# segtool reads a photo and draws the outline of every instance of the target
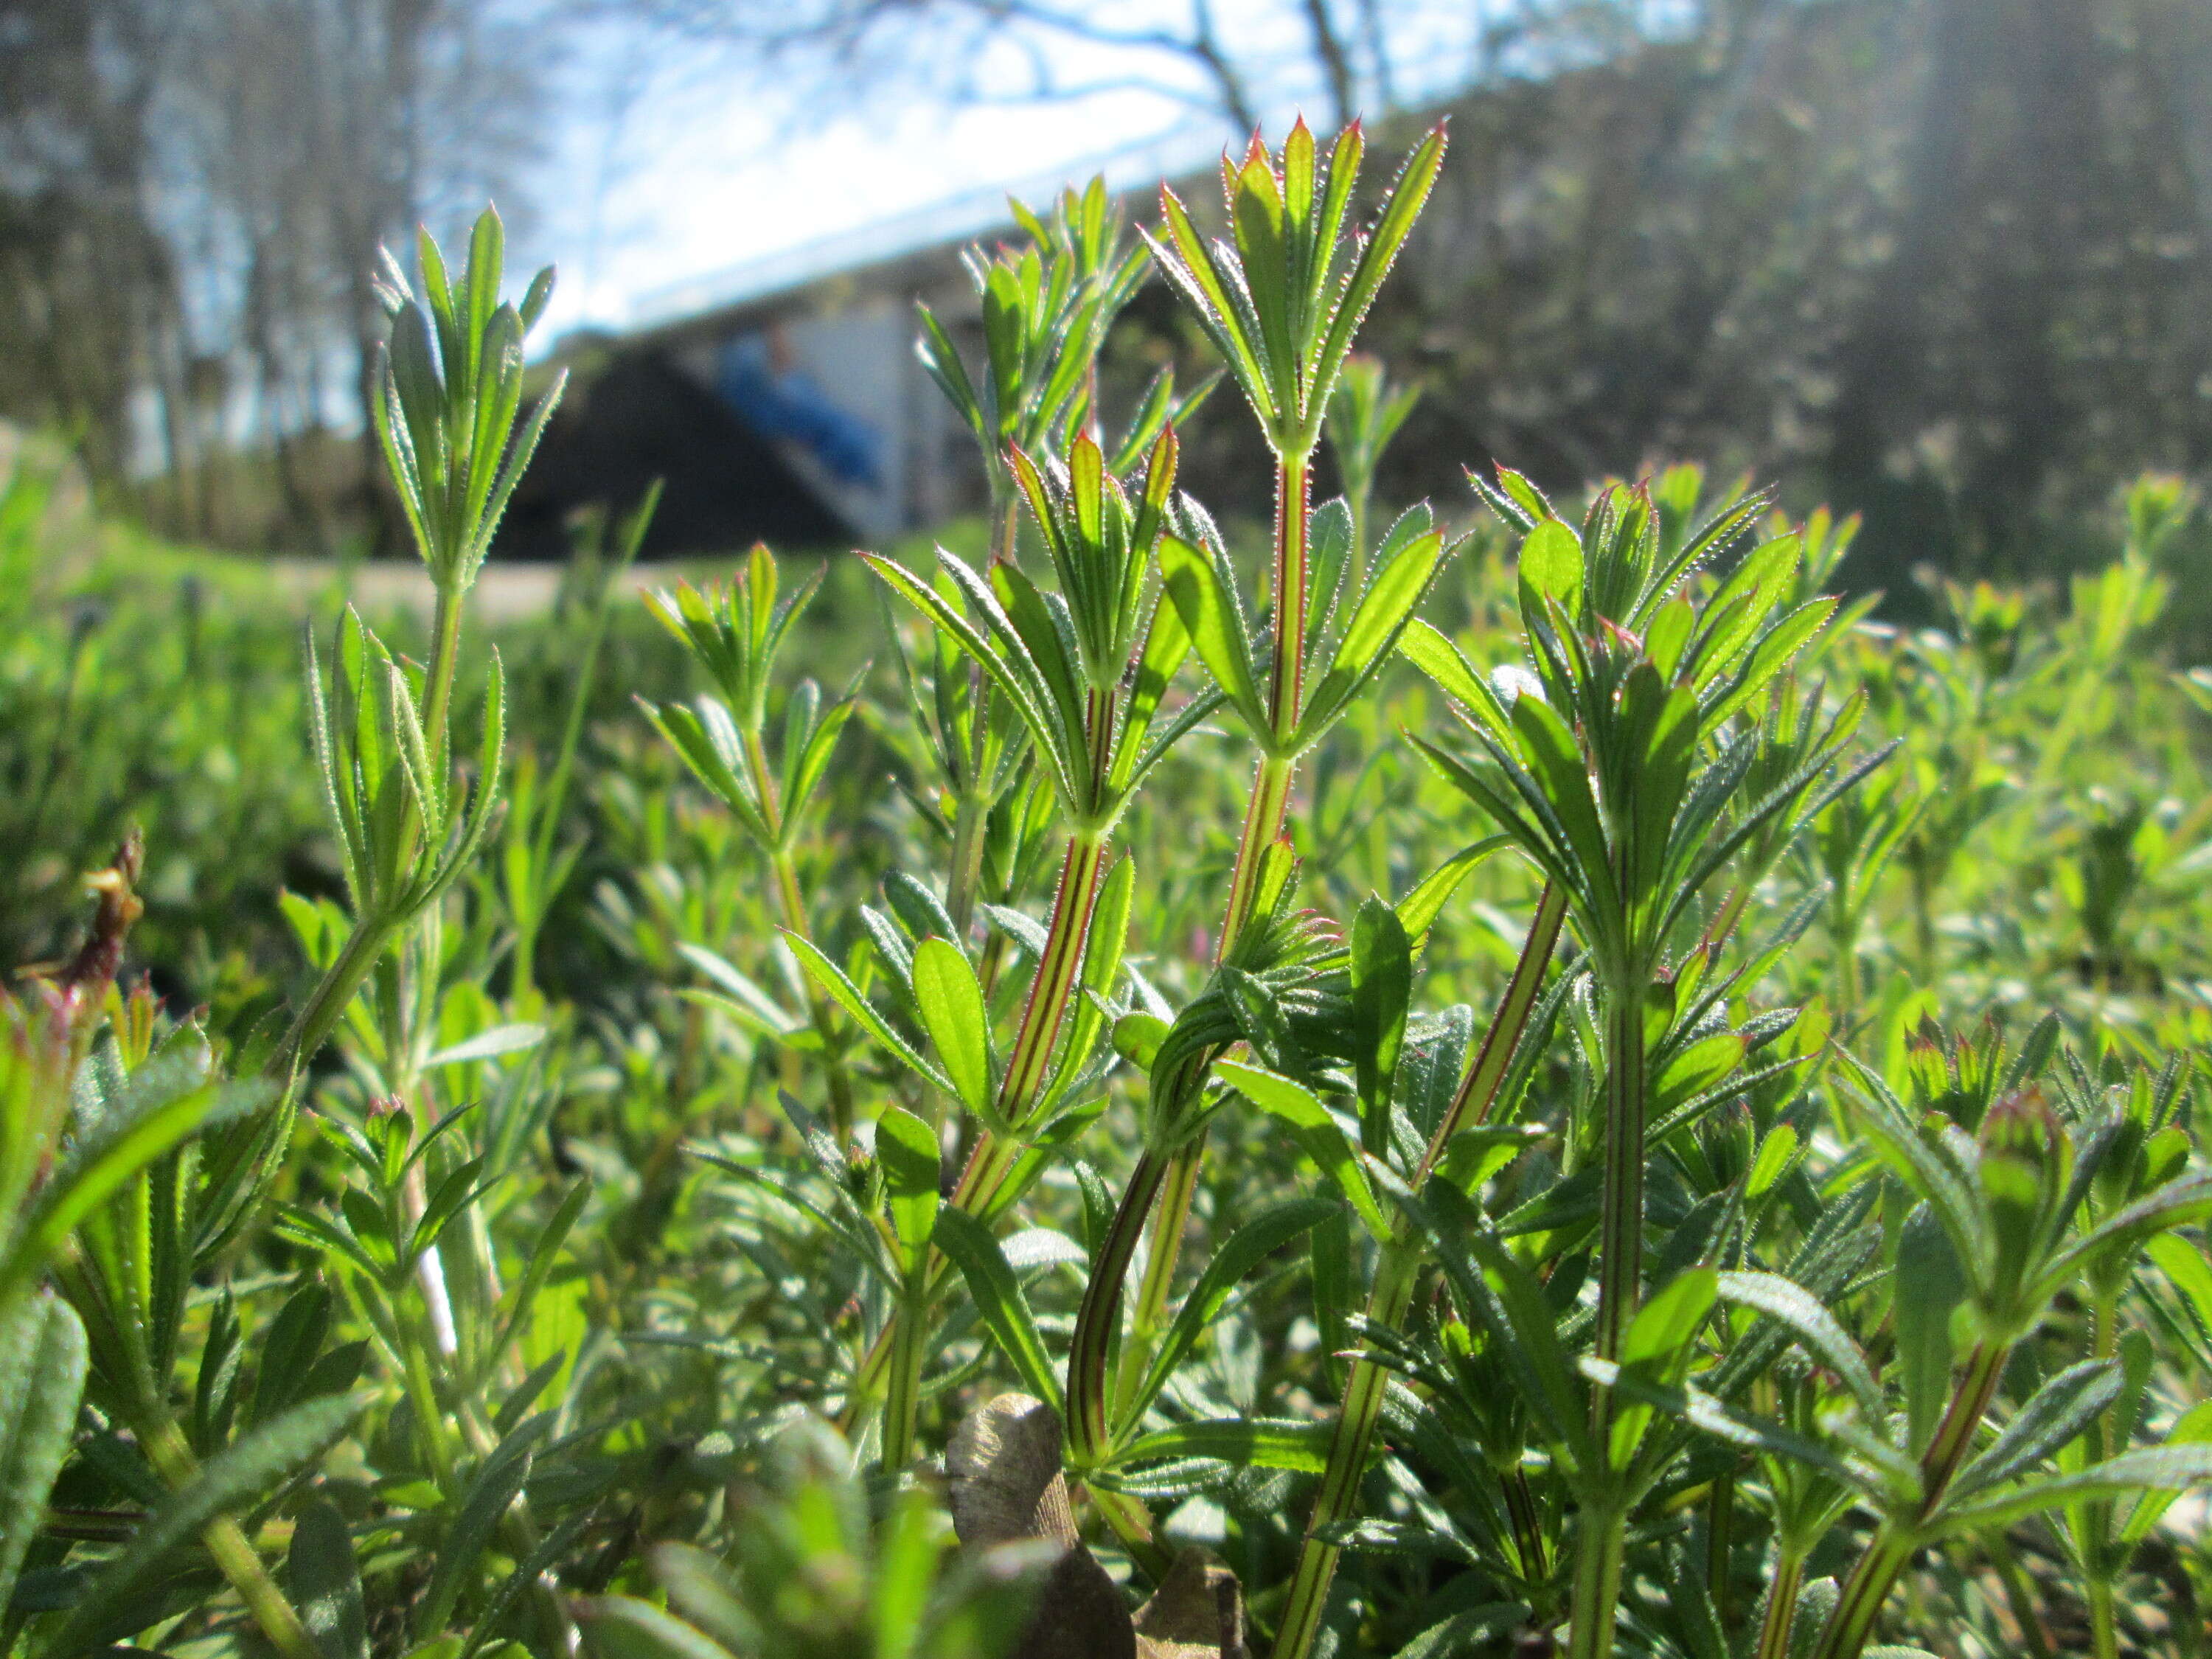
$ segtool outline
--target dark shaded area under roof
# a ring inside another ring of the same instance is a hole
[[[770,443],[757,436],[722,398],[657,349],[630,346],[564,399],[501,528],[496,551],[503,557],[558,560],[570,550],[566,523],[580,507],[605,503],[620,511],[639,498],[656,476],[665,479],[664,495],[641,552],[647,557],[732,550],[763,539],[783,550],[849,545],[854,533]]]

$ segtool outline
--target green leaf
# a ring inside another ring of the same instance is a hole
[[[302,1285],[285,1303],[267,1328],[255,1334],[258,1361],[255,1395],[247,1421],[254,1425],[271,1419],[295,1402],[305,1376],[320,1351],[329,1331],[333,1297],[325,1286],[313,1282]]]
[[[1718,1297],[1717,1274],[1710,1268],[1694,1268],[1681,1273],[1650,1297],[1637,1312],[1623,1340],[1620,1363],[1624,1366],[1661,1371],[1674,1370],[1687,1359],[1686,1351]]]
[[[783,1007],[753,980],[722,957],[696,945],[679,945],[679,954],[720,988],[720,994],[706,992],[685,993],[721,1008],[748,1029],[780,1040],[790,1037],[809,1027],[804,1018]]]
[[[298,1516],[287,1559],[287,1587],[296,1611],[325,1659],[366,1659],[368,1646],[363,1595],[353,1541],[343,1518],[331,1500],[318,1495],[307,1503]]]
[[[1007,697],[1031,735],[1064,797],[1076,799],[1075,757],[1066,747],[1066,732],[1054,714],[1054,696],[988,587],[957,559],[939,550],[939,565],[968,604],[975,607],[1003,641],[1012,641],[1009,653],[1003,655],[953,604],[896,562],[863,553],[864,560],[887,585],[929,617],[941,635],[967,654]]]
[[[1776,1424],[1749,1415],[1695,1387],[1656,1381],[1587,1355],[1577,1363],[1582,1374],[1647,1410],[1655,1408],[1729,1443],[1786,1458],[1827,1474],[1840,1483],[1862,1487],[1864,1484],[1851,1468],[1826,1446]]]
[[[1765,633],[1726,691],[1706,710],[1703,719],[1709,729],[1722,723],[1762,690],[1827,623],[1835,612],[1838,602],[1832,598],[1808,601],[1778,621]]]
[[[1530,1610],[1526,1602],[1490,1603],[1462,1612],[1419,1632],[1398,1651],[1397,1659],[1455,1659],[1480,1650],[1480,1643],[1498,1633],[1516,1628],[1527,1619]]]
[[[1735,1033],[1721,1032],[1689,1042],[1668,1059],[1652,1081],[1650,1114],[1654,1120],[1662,1119],[1680,1103],[1711,1090],[1726,1079],[1741,1062],[1747,1048],[1745,1038]]]
[[[811,976],[875,1039],[910,1070],[939,1090],[958,1097],[959,1092],[950,1080],[890,1027],[843,972],[811,942],[793,933],[786,932],[784,939]]]
[[[917,356],[964,422],[988,447],[994,443],[995,434],[989,426],[958,352],[928,305],[918,301],[915,307],[924,331],[916,342]]]
[[[1480,727],[1501,744],[1511,741],[1506,708],[1495,690],[1441,631],[1420,617],[1411,618],[1399,639],[1399,652],[1477,720]]]
[[[644,712],[702,784],[735,815],[757,843],[765,848],[775,840],[755,797],[753,784],[743,758],[741,740],[729,710],[719,699],[702,695],[692,706],[643,704]]]
[[[1677,1384],[1689,1366],[1697,1334],[1717,1297],[1717,1273],[1710,1267],[1696,1267],[1678,1274],[1639,1307],[1622,1340],[1618,1374],[1668,1386]],[[1648,1428],[1653,1407],[1640,1401],[1615,1407],[1608,1449],[1613,1468],[1621,1472],[1628,1469]]]
[[[1325,1218],[1336,1206],[1334,1200],[1310,1197],[1284,1201],[1266,1210],[1231,1234],[1219,1247],[1177,1314],[1134,1397],[1127,1402],[1117,1433],[1137,1425],[1167,1381],[1218,1316],[1238,1283],[1268,1255]]]
[[[488,1190],[494,1182],[477,1182],[487,1160],[480,1155],[453,1169],[441,1179],[426,1205],[422,1218],[408,1238],[408,1252],[416,1255],[431,1246],[455,1215]]]
[[[27,1553],[43,1523],[49,1493],[70,1451],[88,1364],[84,1328],[74,1309],[58,1298],[42,1292],[0,1311],[0,1608],[5,1607]]]
[[[927,1259],[929,1243],[939,1213],[941,1173],[939,1148],[934,1130],[921,1118],[901,1106],[887,1107],[877,1121],[876,1157],[882,1169],[894,1228],[901,1244],[906,1271],[912,1276]]]
[[[1947,1507],[1940,1513],[1943,1532],[1950,1534],[1998,1526],[2082,1498],[2144,1492],[2179,1492],[2212,1482],[2212,1443],[2168,1444],[2129,1452],[2080,1470],[2027,1482],[1971,1502]]]
[[[2130,1509],[2119,1531],[2120,1541],[2130,1547],[2141,1543],[2179,1493],[2175,1489],[2146,1492]],[[2170,1447],[2212,1443],[2212,1399],[2195,1404],[2177,1420],[2164,1443]]]
[[[1378,897],[1370,896],[1355,916],[1351,950],[1352,1027],[1357,1089],[1362,1105],[1362,1142],[1369,1154],[1379,1156],[1388,1150],[1390,1096],[1403,1041],[1412,988],[1413,962],[1411,940],[1396,912]]]
[[[1291,336],[1289,256],[1284,204],[1271,163],[1263,154],[1254,153],[1237,171],[1231,204],[1236,245],[1259,328],[1261,362],[1279,392],[1296,386],[1293,364],[1297,361],[1297,344]]]
[[[586,1648],[599,1659],[732,1659],[727,1650],[690,1625],[644,1601],[624,1596],[602,1596],[580,1604],[579,1626]]]
[[[1571,618],[1578,611],[1583,586],[1585,564],[1583,547],[1571,529],[1558,519],[1546,518],[1528,533],[1520,548],[1518,570],[1520,581],[1536,593],[1557,602]]]
[[[955,1094],[972,1114],[985,1115],[991,1102],[993,1083],[988,1017],[979,981],[965,954],[947,940],[932,936],[922,940],[915,949],[913,965],[913,989],[917,1012]]]
[[[1359,1152],[1322,1101],[1301,1084],[1260,1067],[1236,1061],[1216,1061],[1213,1075],[1291,1127],[1299,1146],[1335,1183],[1376,1241],[1388,1241],[1389,1224],[1376,1199]]]
[[[515,1428],[487,1455],[471,1480],[452,1525],[439,1541],[429,1583],[414,1612],[411,1628],[418,1639],[426,1639],[447,1628],[462,1592],[472,1583],[483,1555],[499,1523],[526,1483],[539,1440],[553,1427],[553,1415],[543,1413]]]
[[[2048,1378],[2014,1414],[1993,1442],[1960,1471],[1949,1489],[1946,1501],[1953,1504],[2034,1468],[2079,1437],[2118,1398],[2124,1379],[2118,1362],[2089,1360],[2075,1364]]]
[[[1787,1123],[1778,1123],[1762,1139],[1745,1183],[1745,1197],[1754,1200],[1766,1194],[1796,1163],[1801,1142],[1796,1130]]]
[[[1416,955],[1424,948],[1431,926],[1468,874],[1488,857],[1512,844],[1511,837],[1500,834],[1489,836],[1462,848],[1414,885],[1394,907]]]
[[[2212,1218],[2212,1171],[2197,1171],[2175,1178],[2098,1224],[2050,1262],[2032,1291],[2039,1297],[2053,1294],[2099,1257],[2121,1254],[2160,1234]]]
[[[161,1613],[159,1604],[149,1604],[144,1589],[168,1553],[213,1520],[250,1507],[295,1473],[320,1457],[345,1433],[370,1402],[368,1395],[312,1400],[248,1433],[207,1462],[196,1477],[174,1492],[137,1528],[120,1551],[107,1559],[60,1627],[44,1644],[48,1652],[68,1653],[135,1630]]]
[[[1162,538],[1158,556],[1168,596],[1182,622],[1200,660],[1255,734],[1267,733],[1269,724],[1258,692],[1250,647],[1239,611],[1221,572],[1201,549],[1172,534]]]
[[[1195,319],[1223,356],[1263,426],[1274,428],[1279,416],[1245,319],[1249,307],[1238,306],[1206,244],[1174,191],[1164,185],[1160,192],[1166,244],[1140,230],[1159,267],[1190,307]]]
[[[1577,1386],[1541,1282],[1499,1239],[1489,1218],[1449,1182],[1431,1182],[1417,1195],[1401,1190],[1395,1196],[1437,1246],[1437,1256],[1471,1316],[1483,1325],[1503,1358],[1539,1432],[1583,1468],[1591,1462],[1586,1396]]]
[[[563,1194],[553,1214],[531,1249],[522,1278],[507,1295],[507,1309],[495,1350],[501,1349],[519,1331],[536,1307],[538,1297],[557,1263],[567,1237],[591,1197],[591,1182],[580,1178]]]
[[[1128,697],[1110,777],[1117,788],[1127,787],[1158,706],[1189,650],[1189,635],[1174,604],[1160,603],[1154,607],[1139,655],[1137,671]]]
[[[1064,1393],[1060,1381],[1048,1358],[1018,1280],[988,1227],[962,1210],[947,1207],[936,1218],[935,1243],[961,1271],[981,1316],[1026,1389],[1064,1415]]]
[[[1139,1011],[1120,1016],[1114,1024],[1110,1037],[1117,1054],[1141,1072],[1149,1073],[1170,1030],[1167,1022],[1151,1013]]]
[[[1359,249],[1358,258],[1333,314],[1316,359],[1316,404],[1309,416],[1317,426],[1335,378],[1358,327],[1421,211],[1441,168],[1446,143],[1444,127],[1440,124],[1431,128],[1406,160],[1381,214]],[[1334,198],[1340,183],[1333,176],[1330,192]],[[1332,200],[1328,218],[1341,209]],[[1333,162],[1332,173],[1344,162]],[[1348,179],[1340,187],[1349,190]]]
[[[1177,1425],[1139,1437],[1116,1455],[1115,1467],[1174,1458],[1204,1458],[1237,1465],[1317,1474],[1325,1473],[1335,1425],[1327,1420],[1316,1422],[1253,1418],[1229,1418]]]
[[[1893,1284],[1893,1318],[1907,1405],[1911,1449],[1916,1455],[1928,1444],[1948,1395],[1953,1349],[1951,1326],[1953,1312],[1967,1294],[1965,1273],[1949,1240],[1931,1209],[1925,1204],[1916,1207],[1900,1230]]]
[[[208,1083],[133,1100],[130,1110],[94,1127],[42,1188],[19,1225],[13,1243],[0,1258],[0,1308],[4,1308],[33,1282],[79,1223],[142,1170],[176,1147],[213,1117],[240,1112],[266,1099],[264,1091],[239,1088],[227,1090]]]
[[[1621,902],[1614,879],[1612,854],[1591,788],[1587,761],[1564,719],[1540,699],[1527,696],[1516,700],[1510,717],[1535,782],[1580,866],[1583,883],[1596,896],[1601,912],[1610,916]]]
[[[434,1052],[422,1062],[424,1069],[490,1059],[529,1049],[542,1041],[547,1033],[544,1025],[527,1023],[499,1024],[464,1041]]]
[[[579,1540],[590,1529],[594,1516],[587,1508],[568,1515],[486,1595],[474,1614],[474,1627],[454,1659],[471,1659],[478,1652],[488,1652],[489,1659],[533,1659],[526,1647],[515,1641],[492,1642],[508,1608],[527,1591],[538,1587],[559,1563],[573,1559],[571,1553]]]
[[[1836,1374],[1850,1392],[1869,1426],[1880,1425],[1886,1415],[1883,1397],[1863,1354],[1828,1309],[1806,1288],[1777,1274],[1755,1272],[1723,1272],[1717,1279],[1718,1297],[1734,1305],[1746,1307],[1784,1326],[1800,1340],[1808,1354]]]
[[[1371,580],[1346,627],[1332,664],[1314,689],[1297,738],[1301,749],[1316,741],[1380,670],[1408,626],[1413,609],[1426,593],[1444,555],[1445,544],[1441,532],[1431,531],[1407,544]]]

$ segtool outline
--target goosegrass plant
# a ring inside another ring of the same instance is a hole
[[[1188,642],[1146,592],[1151,562],[1173,488],[1176,449],[1172,424],[1205,401],[1213,377],[1178,398],[1171,368],[1154,375],[1120,441],[1104,448],[1097,363],[1108,329],[1145,274],[1145,250],[1125,247],[1121,211],[1096,178],[1084,191],[1066,191],[1048,219],[1013,204],[1031,246],[966,256],[983,315],[984,372],[972,378],[948,333],[925,305],[917,352],[974,436],[990,484],[990,595],[965,565],[940,552],[941,581],[927,591],[896,566],[876,563],[889,588],[916,606],[931,624],[929,644],[914,653],[895,635],[894,647],[913,723],[924,739],[922,807],[947,838],[951,861],[936,936],[965,950],[979,901],[1012,905],[1048,836],[1053,805],[1073,818],[1047,939],[1001,1091],[988,1084],[940,1091],[1004,1138],[1032,1103],[1074,987],[1099,882],[1099,854],[1131,792],[1197,712],[1149,750],[1142,740]],[[855,1395],[868,1401],[887,1368],[891,1375],[890,1449],[906,1444],[915,1397],[918,1310],[886,1327],[864,1363]],[[1049,600],[1020,574],[1018,527],[1025,507],[1049,557],[1060,592]],[[954,1203],[998,1203],[1003,1147],[971,1158]],[[978,995],[996,983],[1006,933],[991,936],[976,966]],[[908,1301],[933,1294],[946,1262],[931,1250]],[[1142,626],[1134,696],[1114,696]],[[1064,617],[1079,629],[1073,657],[1057,631]],[[1142,473],[1134,515],[1121,478]],[[1079,1028],[1071,1056],[1097,1041]]]
[[[971,377],[935,318],[921,347],[975,435],[994,493],[980,565],[940,550],[808,573],[765,550],[651,602],[696,683],[678,696],[611,649],[649,501],[617,526],[577,609],[506,657],[561,665],[529,708],[464,635],[469,586],[550,404],[525,416],[520,344],[550,281],[502,305],[497,221],[480,222],[457,277],[427,240],[411,295],[395,273],[380,437],[432,586],[420,661],[350,612],[310,636],[307,732],[328,794],[334,878],[283,901],[306,971],[289,1012],[253,994],[187,1014],[126,971],[161,854],[133,841],[90,879],[91,922],[0,1000],[0,1651],[391,1656],[894,1654],[1367,1652],[1848,1659],[1869,1651],[2197,1652],[2212,1564],[2174,1505],[2212,1474],[2207,994],[2203,679],[2156,652],[2179,487],[2137,488],[2119,561],[2057,596],[1931,581],[1936,624],[1901,632],[1833,598],[1855,528],[1678,465],[1560,506],[1510,470],[1476,479],[1474,528],[1375,506],[1376,461],[1409,404],[1351,348],[1443,160],[1440,132],[1357,215],[1361,134],[1321,144],[1303,127],[1228,160],[1218,241],[1170,193],[1146,245],[1126,247],[1102,187],[1018,221],[1033,246],[976,258],[986,368]],[[1110,434],[1097,366],[1107,326],[1149,269],[1165,273],[1262,428],[1278,497],[1272,534],[1214,520],[1177,477],[1192,401],[1158,380]],[[880,595],[898,617],[873,663],[826,697],[824,649]],[[60,635],[28,678],[98,708],[105,655],[70,668]],[[1036,1429],[1028,1486],[985,1443]],[[65,738],[49,811],[69,811],[77,744]],[[1323,441],[1346,498],[1310,501]],[[33,720],[36,753],[96,720]]]
[[[776,657],[820,580],[818,574],[779,600],[777,562],[764,546],[756,546],[741,576],[724,587],[703,592],[688,584],[649,597],[650,608],[708,669],[722,696],[703,696],[690,705],[646,706],[647,714],[696,775],[743,827],[771,872],[783,927],[796,939],[811,938],[808,908],[797,861],[797,845],[811,803],[833,757],[840,732],[854,709],[850,696],[823,708],[819,689],[811,680],[802,680],[781,708],[777,755],[769,750],[769,698]],[[818,991],[808,991],[812,1047],[823,1056],[833,1135],[841,1146],[849,1142],[854,1125],[854,1085],[841,1054],[843,1040],[830,1005]],[[739,1006],[780,1039],[789,1037],[799,1024],[738,969],[718,957],[701,952],[697,958],[717,981],[734,990]]]
[[[941,549],[939,561],[958,597],[951,600],[891,562],[871,560],[882,579],[953,639],[1017,713],[1054,795],[1065,848],[1049,920],[1035,949],[1033,974],[1002,1066],[994,1053],[981,980],[946,915],[943,933],[927,931],[907,957],[896,934],[878,933],[928,1035],[935,1064],[902,1044],[899,1056],[981,1126],[949,1201],[957,1212],[986,1219],[1002,1212],[1040,1169],[1039,1139],[1091,1101],[1097,1078],[1093,1057],[1107,1036],[1101,1001],[1115,994],[1135,872],[1125,860],[1108,869],[1109,839],[1134,793],[1176,741],[1211,711],[1211,699],[1194,699],[1155,730],[1163,700],[1191,643],[1177,609],[1148,592],[1147,574],[1173,492],[1177,445],[1171,428],[1157,437],[1133,494],[1107,471],[1102,450],[1086,436],[1077,439],[1066,470],[1015,452],[1012,460],[1060,585],[1049,599],[1012,562],[995,563],[988,580]],[[908,1263],[892,1358],[884,1442],[887,1459],[909,1449],[919,1343],[936,1257],[908,1237]],[[858,988],[817,951],[794,942],[832,995],[885,1036]]]
[[[1274,455],[1276,508],[1264,630],[1253,623],[1224,543],[1201,514],[1162,548],[1163,580],[1213,683],[1261,751],[1215,940],[1215,963],[1228,965],[1261,902],[1288,888],[1279,842],[1296,766],[1375,678],[1447,554],[1443,536],[1418,508],[1400,521],[1368,586],[1351,603],[1339,636],[1331,638],[1352,548],[1350,514],[1332,514],[1317,538],[1310,472],[1332,395],[1363,319],[1417,219],[1443,159],[1444,131],[1431,130],[1407,157],[1370,229],[1353,230],[1348,219],[1365,148],[1356,123],[1322,155],[1302,120],[1273,156],[1256,137],[1239,163],[1224,154],[1222,173],[1231,239],[1207,243],[1173,191],[1162,187],[1163,237],[1150,240],[1162,270],[1224,360]],[[1107,1423],[1103,1370],[1138,1229],[1152,1218],[1150,1244],[1116,1389],[1132,1400],[1160,1334],[1203,1152],[1204,1125],[1194,1116],[1206,1082],[1203,1048],[1154,1079],[1145,1152],[1122,1194],[1103,1271],[1094,1273],[1078,1320],[1075,1429],[1079,1455],[1099,1455]],[[1309,690],[1309,666],[1327,663]]]
[[[310,653],[313,734],[355,912],[331,923],[319,981],[279,1036],[249,1039],[244,1069],[262,1081],[228,1083],[200,1029],[160,1020],[150,992],[117,988],[125,933],[143,908],[136,893],[143,856],[135,839],[94,884],[100,907],[88,941],[27,1008],[11,1008],[10,1167],[32,1184],[8,1278],[52,1255],[52,1278],[73,1316],[40,1293],[26,1308],[28,1368],[9,1390],[10,1417],[23,1408],[17,1520],[34,1516],[53,1475],[43,1434],[75,1412],[77,1389],[115,1450],[111,1467],[150,1510],[48,1636],[54,1651],[69,1652],[138,1627],[152,1572],[194,1536],[269,1644],[292,1659],[320,1652],[306,1620],[260,1556],[240,1519],[345,1433],[368,1403],[349,1393],[364,1352],[358,1343],[325,1352],[331,1292],[305,1284],[272,1322],[252,1396],[240,1404],[240,1328],[227,1291],[202,1327],[191,1414],[177,1410],[191,1290],[249,1230],[266,1225],[270,1190],[291,1139],[303,1071],[374,977],[385,1072],[403,1092],[419,1072],[422,1023],[437,1002],[417,984],[439,959],[435,905],[465,871],[489,827],[501,738],[497,674],[488,692],[477,787],[456,780],[448,729],[462,600],[550,404],[542,402],[518,449],[509,445],[520,398],[523,313],[499,303],[501,227],[490,214],[478,222],[458,291],[425,238],[425,301],[391,288],[393,344],[385,361],[380,437],[438,596],[431,660],[419,682],[349,612],[327,677]],[[443,1313],[447,1302],[433,1241],[442,1220],[415,1192],[424,1298]],[[325,1565],[304,1562],[327,1529],[302,1528],[303,1577]],[[9,1577],[19,1571],[30,1537],[11,1528]],[[550,275],[523,301],[532,319],[543,308]]]
[[[1355,590],[1362,585],[1371,549],[1372,514],[1376,471],[1384,453],[1423,395],[1419,386],[1392,386],[1381,360],[1356,352],[1346,359],[1331,396],[1325,423],[1326,438],[1351,520],[1352,564],[1347,578]]]
[[[965,250],[963,258],[981,310],[983,362],[973,374],[951,335],[926,303],[916,304],[922,327],[915,346],[921,362],[975,439],[987,483],[991,564],[1015,561],[1026,487],[1014,457],[1066,465],[1079,437],[1103,447],[1108,469],[1119,477],[1138,468],[1165,428],[1195,410],[1211,393],[1217,374],[1178,395],[1172,366],[1157,371],[1118,441],[1104,432],[1097,362],[1109,330],[1147,274],[1146,250],[1128,243],[1121,207],[1096,176],[1080,191],[1066,188],[1043,216],[1016,200],[1008,204],[1029,245]],[[955,926],[964,930],[973,922],[994,813],[1000,841],[1019,831],[1008,823],[1007,793],[1021,775],[1018,734],[993,717],[990,678],[939,633],[921,686],[913,665],[901,659],[950,810],[941,808],[953,864],[945,901]],[[1017,896],[1010,867],[993,890],[1001,903]],[[1018,822],[1032,796],[1023,793],[1010,809]]]

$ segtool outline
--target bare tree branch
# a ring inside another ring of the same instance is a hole
[[[1327,0],[1304,0],[1304,6],[1316,56],[1323,70],[1334,107],[1334,125],[1340,128],[1349,124],[1358,112],[1353,70],[1343,42],[1339,37]]]

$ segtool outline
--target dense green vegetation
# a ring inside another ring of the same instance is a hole
[[[296,616],[236,579],[58,513],[29,465],[0,497],[0,805],[9,987],[0,1062],[0,1651],[711,1656],[1635,1654],[1846,1659],[1867,1651],[2202,1654],[2212,1578],[2195,1486],[2212,1480],[2212,1176],[2203,1129],[2212,1074],[2212,682],[2160,628],[2196,504],[2179,483],[2148,478],[2124,501],[2122,558],[2062,591],[1929,584],[1940,625],[1903,633],[1842,602],[1854,529],[1682,467],[1554,503],[1510,470],[1400,514],[1373,491],[1396,403],[1353,337],[1443,161],[1431,134],[1355,234],[1358,131],[1322,147],[1303,129],[1224,167],[1231,240],[1206,245],[1171,196],[1149,245],[1128,238],[1095,190],[1027,224],[1035,246],[977,258],[988,358],[967,362],[925,319],[925,356],[991,463],[993,512],[958,553],[915,548],[803,572],[766,552],[638,607],[616,577],[649,502],[595,530],[554,613],[492,631],[469,620],[477,566],[544,410],[522,399],[520,346],[547,280],[501,303],[500,229],[488,215],[455,268],[426,239],[411,292],[392,283],[379,433],[434,601],[422,614]],[[1164,276],[1226,368],[1206,407],[1164,379],[1133,411],[1093,409],[1096,356],[1148,264]],[[1250,414],[1267,447],[1275,525],[1224,531],[1176,485],[1181,430]],[[1312,501],[1322,453],[1348,499]]]

